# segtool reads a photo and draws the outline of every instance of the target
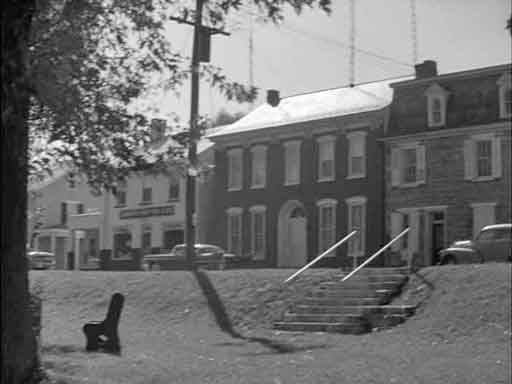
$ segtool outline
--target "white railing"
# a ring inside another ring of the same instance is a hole
[[[334,250],[338,247],[345,242],[357,232],[358,231],[354,230],[335,244],[318,256],[313,260],[301,268],[290,276],[284,281],[285,283],[290,281],[297,276],[319,261],[320,260],[325,256]]]
[[[342,282],[347,280],[348,279],[369,263],[383,252],[404,235],[410,231],[409,227],[405,229],[383,247],[381,248],[361,264],[360,265],[341,280]]]

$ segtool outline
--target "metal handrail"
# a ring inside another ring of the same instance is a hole
[[[347,280],[348,279],[369,263],[378,256],[385,250],[388,248],[400,238],[404,235],[409,232],[410,228],[408,227],[399,234],[393,239],[389,242],[383,247],[376,252],[370,257],[361,264],[360,265],[341,280],[342,282]]]
[[[331,252],[355,234],[357,233],[357,230],[354,230],[338,242],[318,256],[313,260],[301,268],[290,276],[284,281],[285,283],[291,280],[313,265],[325,256]]]

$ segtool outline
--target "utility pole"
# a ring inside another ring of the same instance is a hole
[[[207,0],[196,0],[196,9],[193,23],[186,18],[180,18],[172,17],[169,19],[182,23],[188,24],[194,26],[194,31],[193,46],[191,68],[191,103],[189,133],[188,154],[188,162],[186,176],[186,200],[185,231],[186,257],[187,263],[191,269],[195,268],[194,258],[195,230],[193,221],[195,209],[196,177],[198,176],[197,155],[197,142],[200,137],[200,131],[198,125],[199,93],[199,68],[200,62],[208,62],[210,58],[210,36],[217,33],[228,35],[229,34],[219,29],[208,27],[202,25],[202,19],[203,3]]]
[[[203,0],[196,0],[196,8],[194,24],[194,32],[191,71],[191,103],[189,133],[188,154],[188,161],[186,181],[186,215],[185,219],[186,225],[185,235],[186,245],[186,258],[190,268],[194,268],[194,251],[195,237],[193,220],[195,208],[195,182],[197,174],[197,141],[200,135],[198,127],[199,82],[199,46],[202,30],[201,31]]]

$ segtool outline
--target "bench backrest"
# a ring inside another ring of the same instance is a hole
[[[124,300],[124,296],[120,293],[116,293],[112,295],[105,320],[105,323],[114,324],[118,324],[119,320],[123,306]]]

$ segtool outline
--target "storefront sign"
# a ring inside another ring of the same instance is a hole
[[[170,205],[168,206],[153,207],[134,209],[125,209],[120,211],[120,219],[136,218],[154,216],[170,216],[175,214],[175,205]]]

